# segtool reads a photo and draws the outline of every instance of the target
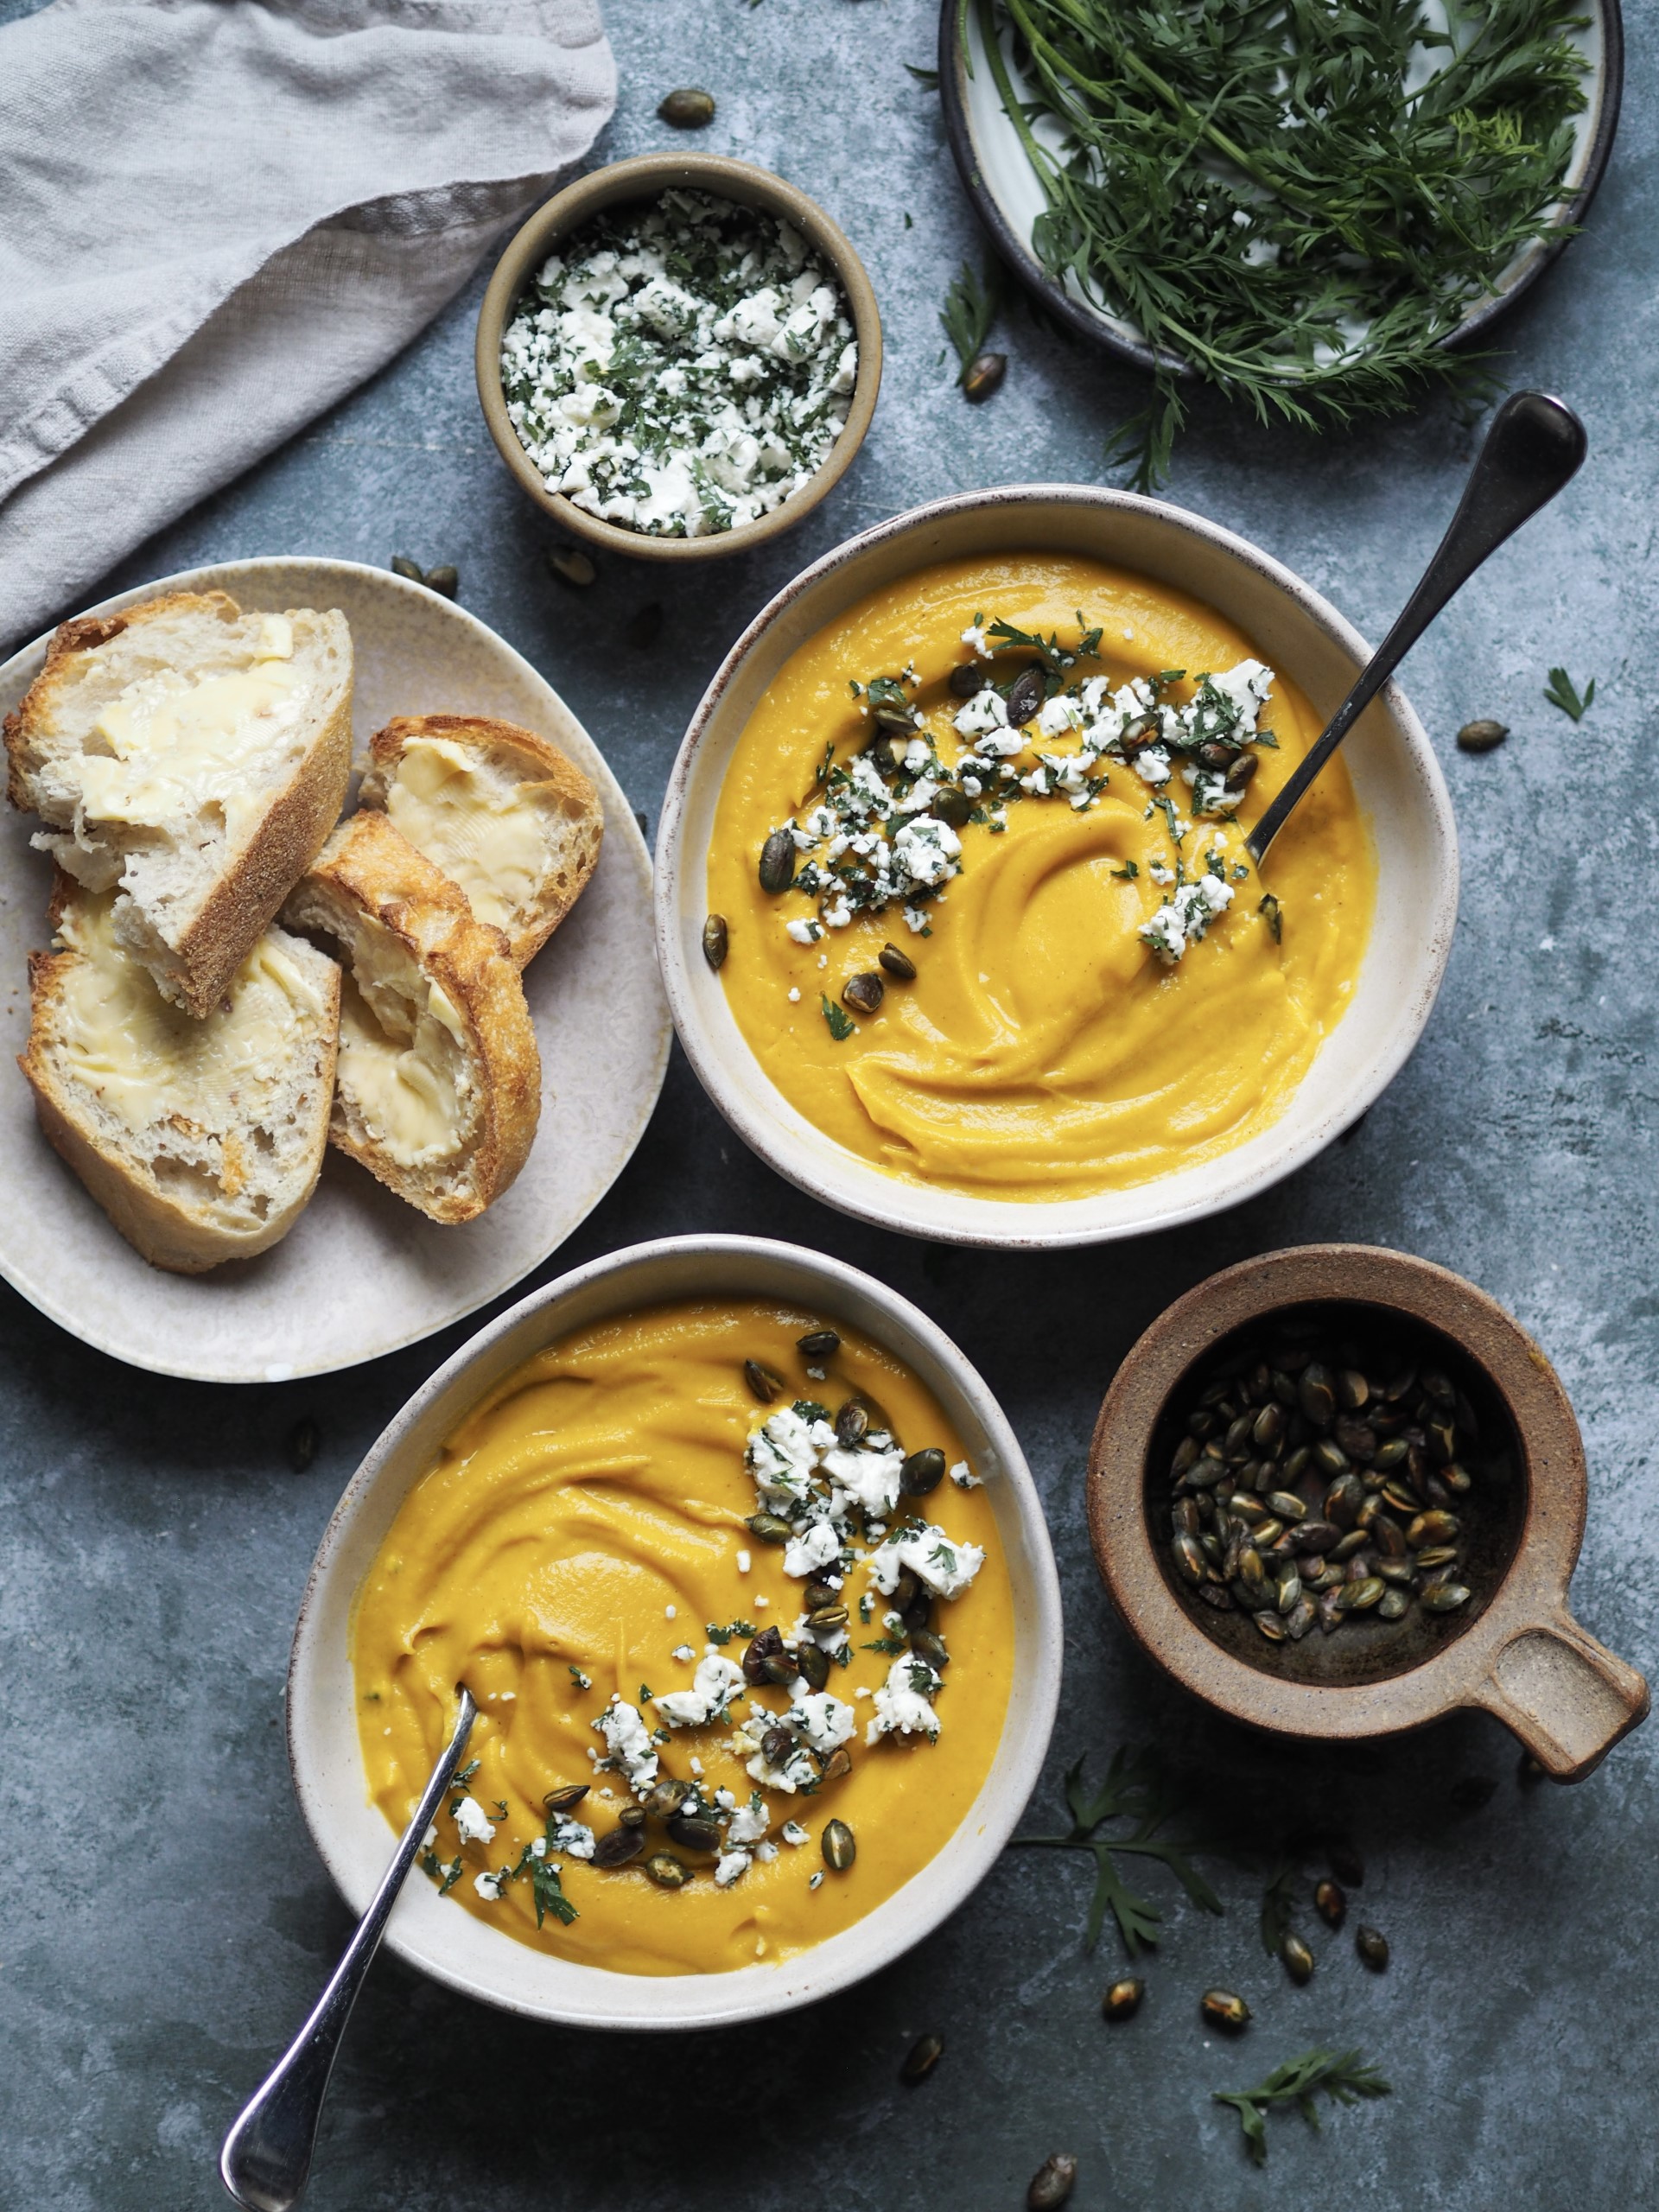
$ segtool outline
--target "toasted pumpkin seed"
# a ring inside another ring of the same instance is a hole
[[[1356,1931],[1356,1950],[1362,1961],[1373,1971],[1381,1972],[1387,1968],[1389,1960],[1389,1947],[1385,1937],[1374,1928],[1361,1926]]]
[[[822,1691],[827,1686],[830,1662],[828,1656],[821,1647],[810,1639],[804,1639],[795,1649],[794,1657],[798,1672],[813,1691]]]
[[[966,399],[978,404],[994,395],[1004,381],[1007,370],[1007,357],[1000,353],[986,351],[976,356],[962,376],[961,387]]]
[[[718,971],[727,957],[729,946],[729,931],[728,922],[722,915],[711,912],[706,918],[702,933],[702,948],[705,960],[711,969]]]
[[[666,1830],[671,1840],[685,1849],[712,1855],[720,1853],[722,1842],[721,1832],[716,1821],[708,1815],[681,1810],[666,1822]]]
[[[855,973],[843,986],[841,995],[843,1002],[855,1012],[868,1015],[873,1014],[879,1010],[885,995],[885,983],[880,975],[872,970]]]
[[[759,1541],[768,1545],[779,1546],[786,1545],[792,1538],[794,1531],[791,1524],[773,1514],[760,1511],[746,1518],[746,1524]]]
[[[901,2065],[900,2076],[905,2082],[913,2085],[925,2080],[936,2065],[944,2050],[944,2038],[938,2035],[930,2033],[920,2037],[912,2047]]]
[[[928,810],[934,817],[958,830],[967,824],[972,816],[974,803],[964,791],[954,786],[948,786],[938,791]]]
[[[457,596],[459,579],[457,568],[454,564],[445,563],[433,567],[427,571],[424,579],[426,587],[439,595],[453,601]]]
[[[1510,733],[1507,726],[1493,719],[1481,718],[1461,726],[1456,734],[1456,742],[1459,749],[1470,753],[1482,753],[1491,750],[1503,743]]]
[[[641,1827],[633,1825],[620,1825],[597,1840],[590,1864],[602,1871],[610,1871],[620,1868],[639,1856],[644,1849],[645,1840]]]
[[[760,1362],[747,1358],[743,1364],[744,1377],[753,1395],[760,1403],[772,1403],[785,1389],[784,1379]]]
[[[901,950],[889,943],[884,944],[877,957],[880,966],[894,979],[904,982],[915,982],[918,972],[914,963]]]
[[[825,1826],[821,1840],[822,1855],[830,1869],[839,1873],[850,1870],[856,1855],[856,1843],[852,1829],[842,1821],[835,1818]]]
[[[1033,717],[1043,705],[1046,696],[1045,671],[1039,664],[1030,664],[1021,670],[1010,687],[1006,703],[1007,718],[1009,727],[1021,727]]]
[[[1420,1602],[1428,1611],[1438,1613],[1449,1612],[1456,1610],[1467,1602],[1471,1593],[1466,1586],[1450,1581],[1436,1581],[1421,1591]]]
[[[1398,1587],[1386,1589],[1377,1605],[1378,1618],[1394,1622],[1404,1617],[1409,1605],[1409,1599],[1405,1590]]]
[[[780,827],[770,834],[763,845],[759,862],[759,879],[762,889],[771,894],[777,895],[787,891],[793,882],[796,865],[796,847],[790,830]]]
[[[868,1410],[858,1399],[849,1398],[837,1409],[833,1424],[837,1442],[843,1449],[851,1449],[860,1442],[870,1426]]]
[[[712,123],[717,109],[712,95],[702,88],[687,87],[674,90],[666,95],[658,107],[657,113],[660,119],[678,129],[702,129]]]
[[[937,1671],[942,1671],[949,1663],[949,1652],[944,1638],[931,1630],[924,1629],[913,1632],[909,1638],[912,1652]]]
[[[573,1810],[588,1794],[590,1784],[579,1783],[562,1787],[544,1796],[542,1802],[550,1813],[564,1814]]]
[[[1322,1919],[1333,1929],[1340,1929],[1347,1911],[1347,1901],[1345,1893],[1336,1880],[1323,1878],[1316,1886],[1314,1893],[1314,1906]]]
[[[595,582],[597,571],[592,558],[582,549],[572,546],[556,546],[549,549],[544,556],[545,566],[554,577],[573,588],[587,588]]]
[[[674,1778],[666,1778],[657,1783],[648,1792],[644,1801],[645,1810],[652,1816],[665,1821],[682,1810],[687,1802],[696,1800],[697,1794],[695,1783]]]
[[[644,1871],[656,1886],[670,1889],[677,1889],[684,1885],[690,1877],[690,1870],[678,1859],[670,1853],[659,1852],[652,1854],[645,1859]]]
[[[852,1770],[852,1760],[849,1753],[844,1746],[836,1748],[823,1763],[821,1778],[825,1784],[843,1779]]]
[[[1070,2199],[1076,2181],[1077,2164],[1075,2158],[1057,2152],[1047,2158],[1031,2180],[1027,2195],[1027,2212],[1055,2212]]]
[[[929,1494],[944,1477],[946,1465],[944,1452],[936,1447],[928,1447],[912,1453],[906,1458],[899,1471],[900,1492],[907,1496],[922,1496]]]
[[[973,661],[959,664],[953,668],[947,681],[948,689],[952,696],[961,699],[974,697],[984,689],[989,679],[984,664],[976,658]]]
[[[1108,1987],[1102,1999],[1103,2016],[1109,2021],[1119,2022],[1132,2018],[1138,2010],[1144,1999],[1146,1983],[1139,1978],[1131,1976],[1120,1979]]]
[[[1241,1996],[1217,1987],[1206,1991],[1201,1999],[1201,2013],[1208,2024],[1230,2032],[1240,2032],[1249,2023],[1252,2016],[1250,2008]]]
[[[830,1327],[809,1332],[797,1340],[797,1348],[805,1358],[815,1363],[820,1363],[834,1357],[840,1348],[842,1340],[837,1332]]]
[[[1281,1942],[1280,1955],[1291,1980],[1298,1985],[1305,1985],[1313,1976],[1315,1967],[1314,1957],[1310,1948],[1302,1939],[1292,1932],[1286,1935]]]

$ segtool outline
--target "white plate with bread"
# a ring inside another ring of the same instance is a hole
[[[219,1382],[275,1380],[353,1365],[428,1336],[511,1288],[561,1244],[609,1188],[642,1135],[661,1088],[671,1034],[652,942],[650,859],[633,814],[594,742],[539,674],[474,617],[419,584],[353,563],[291,557],[224,563],[106,601],[0,666],[10,804],[0,811],[0,1275],[66,1329],[127,1363]]]

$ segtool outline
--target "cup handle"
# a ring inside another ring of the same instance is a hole
[[[1474,1700],[1503,1723],[1554,1780],[1574,1783],[1590,1774],[1612,1746],[1646,1717],[1650,1705],[1645,1677],[1587,1634],[1563,1607],[1553,1617],[1517,1631],[1496,1654],[1488,1674],[1474,1692]]]

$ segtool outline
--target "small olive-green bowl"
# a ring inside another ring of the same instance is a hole
[[[845,234],[814,201],[780,178],[752,164],[720,157],[669,154],[642,156],[607,166],[568,186],[531,215],[512,238],[496,268],[480,307],[475,351],[477,385],[487,426],[506,467],[532,501],[571,534],[612,552],[645,560],[686,561],[723,556],[760,545],[789,531],[824,499],[845,472],[864,438],[875,408],[881,372],[881,327],[874,289],[860,259]],[[849,307],[860,360],[847,421],[823,463],[806,484],[772,512],[751,523],[695,538],[658,536],[603,520],[548,488],[509,419],[500,372],[501,340],[536,271],[559,245],[605,208],[653,200],[670,189],[696,190],[766,213],[790,222],[833,269]]]

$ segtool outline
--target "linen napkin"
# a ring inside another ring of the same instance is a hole
[[[531,208],[590,146],[614,105],[615,70],[594,0],[54,0],[0,33],[0,648],[9,650],[73,607],[89,584],[145,537],[278,445],[391,359],[460,289],[493,238]]]

